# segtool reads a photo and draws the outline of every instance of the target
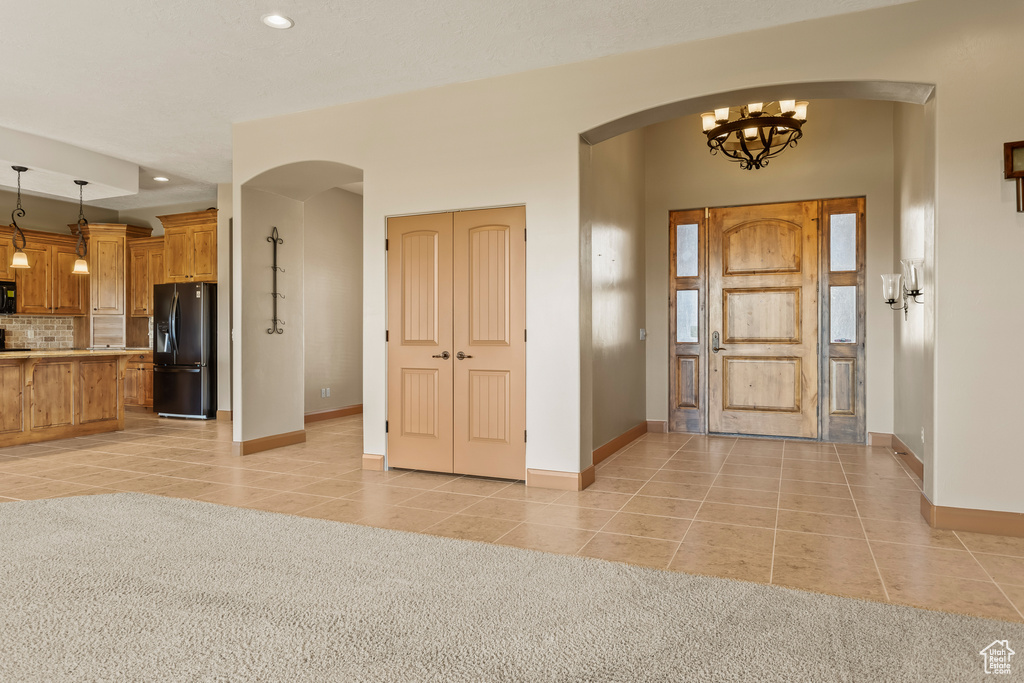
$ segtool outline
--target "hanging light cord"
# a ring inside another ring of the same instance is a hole
[[[12,243],[16,251],[23,250],[27,243],[26,237],[17,222],[17,218],[22,218],[27,214],[22,207],[21,198],[21,173],[24,171],[19,167],[13,167],[17,172],[17,202],[16,207],[12,212],[12,224],[14,231],[12,235]],[[17,240],[20,235],[21,241],[21,245],[20,250],[17,244]]]
[[[78,240],[76,244],[76,253],[79,259],[84,259],[87,253],[87,246],[84,237],[84,231],[89,225],[87,220],[84,215],[83,200],[83,192],[86,181],[75,180],[76,184],[78,184],[80,189],[80,211],[78,221]]]

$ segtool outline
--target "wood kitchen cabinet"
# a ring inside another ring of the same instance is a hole
[[[128,245],[130,240],[149,237],[152,228],[120,224],[88,224],[84,231],[88,249],[90,302],[86,309],[86,317],[80,322],[76,322],[74,334],[75,344],[77,348],[125,348],[129,337],[128,314]],[[72,232],[77,231],[78,225],[71,225]]]
[[[124,315],[126,294],[126,240],[123,228],[119,234],[96,228],[90,236],[89,243],[90,276],[91,284],[91,306],[94,315]]]
[[[142,352],[134,353],[128,357],[125,378],[125,405],[141,406],[151,408],[153,407],[153,379],[154,373],[152,351],[144,351]]]
[[[9,238],[4,239],[0,239],[0,281],[11,281],[15,280],[16,269],[10,267],[12,257],[14,250]]]
[[[66,235],[25,230],[26,244],[24,251],[31,266],[27,269],[10,269],[9,262],[14,250],[10,242],[11,228],[5,226],[0,232],[0,256],[3,260],[0,266],[0,280],[15,280],[18,291],[16,305],[18,314],[52,316],[82,316],[86,314],[89,277],[71,273],[78,256],[75,251],[76,238]]]
[[[217,282],[217,208],[203,211],[163,216],[158,216],[164,227],[164,254],[165,282]]]
[[[149,317],[154,315],[153,306],[153,287],[164,282],[165,271],[164,256],[164,239],[160,237],[134,240],[129,241],[130,264],[129,269],[129,283],[130,315],[134,317]]]

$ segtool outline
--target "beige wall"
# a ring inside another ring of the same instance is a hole
[[[930,497],[934,496],[935,462],[932,450],[934,435],[935,282],[934,273],[935,207],[935,101],[922,106],[898,104],[895,109],[895,132],[896,220],[895,251],[891,272],[901,273],[899,258],[924,258],[927,265],[922,277],[923,304],[910,303],[904,320],[903,311],[896,313],[894,390],[895,394],[894,432],[925,464],[925,492]]]
[[[56,233],[70,234],[69,225],[77,223],[79,211],[79,203],[45,197],[22,194],[22,206],[26,213],[25,217],[17,220],[20,228]],[[90,222],[101,223],[119,223],[118,211],[92,207],[85,205],[85,216]],[[17,193],[0,189],[0,224],[8,225],[11,212],[15,209],[17,202]]]
[[[818,100],[811,103],[803,140],[759,170],[742,170],[737,163],[709,154],[699,116],[684,117],[646,128],[647,316],[649,334],[647,345],[647,417],[651,420],[668,420],[669,373],[669,244],[668,215],[671,210],[857,196],[867,196],[867,291],[866,378],[868,431],[893,432],[893,313],[877,303],[881,273],[891,272],[893,253],[893,104],[888,102],[848,100]]]
[[[364,452],[385,453],[384,257],[381,248],[387,215],[521,203],[527,205],[529,346],[527,365],[527,466],[577,472],[589,455],[581,446],[580,383],[580,133],[627,115],[674,102],[780,84],[799,98],[801,83],[874,81],[879,99],[900,97],[886,82],[909,81],[936,85],[936,365],[935,504],[1024,511],[1024,500],[1016,483],[1024,479],[1016,425],[1024,357],[1008,354],[985,367],[973,360],[980,342],[1024,336],[1024,319],[1006,313],[1017,309],[1016,262],[1024,251],[1024,216],[1013,211],[1013,188],[1000,177],[1001,142],[1020,139],[1019,113],[1024,105],[1024,91],[1015,87],[1024,5],[1016,0],[965,3],[954,0],[929,0],[731,36],[233,125],[233,174],[237,204],[242,183],[265,170],[311,158],[349,164],[364,170]],[[244,272],[245,292],[235,290],[236,307],[263,285],[255,269]],[[273,356],[254,353],[251,368],[235,373],[236,386]],[[771,59],[751,60],[751,45],[770,46]],[[985,126],[964,127],[979,117],[978,107],[983,106]],[[267,408],[254,405],[252,418],[258,421]],[[697,104],[680,114],[700,113]]]
[[[304,203],[304,298],[305,390],[304,409],[306,413],[319,412],[362,403],[362,196],[336,188],[314,195]],[[331,397],[321,398],[321,388],[331,388]]]
[[[235,277],[234,327],[236,331],[233,357],[241,361],[235,366],[245,369],[245,380],[240,387],[236,375],[233,390],[235,410],[247,418],[244,422],[233,415],[233,437],[235,441],[245,441],[272,435],[298,431],[304,428],[303,357],[303,202],[254,189],[243,188],[234,212],[236,220],[234,249]],[[284,334],[268,334],[272,317],[272,245],[266,240],[275,225],[284,243],[278,247],[278,265],[286,271],[278,274],[278,290],[287,297],[278,302],[278,316],[285,321]],[[248,283],[244,289],[238,287],[238,277]]]
[[[638,130],[590,147],[589,197],[591,268],[591,325],[592,447],[597,448],[645,421],[645,346],[638,335],[645,324],[644,165],[644,131]]]
[[[157,216],[202,211],[211,208],[218,208],[209,201],[202,202],[191,202],[123,210],[118,212],[118,222],[145,227],[153,228],[153,236],[163,235],[163,226]],[[221,195],[218,191],[218,201]]]

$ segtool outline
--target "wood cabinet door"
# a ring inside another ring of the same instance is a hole
[[[0,433],[11,432],[21,432],[24,428],[24,366],[20,360],[6,362],[0,361]]]
[[[73,274],[73,268],[78,257],[74,246],[55,245],[51,247],[53,284],[52,289],[52,303],[54,315],[73,316],[81,316],[86,314],[89,275]]]
[[[216,223],[208,226],[199,226],[188,228],[192,244],[193,256],[192,260],[193,266],[192,270],[193,280],[198,281],[215,282],[217,278],[217,244]]]
[[[161,246],[156,248],[151,248],[148,252],[149,267],[150,287],[148,293],[150,302],[149,309],[152,315],[152,299],[153,293],[152,286],[164,283],[165,274],[164,257],[164,250]]]
[[[16,269],[16,284],[17,288],[16,303],[17,312],[21,314],[46,315],[52,314],[52,292],[53,282],[52,273],[51,250],[49,246],[34,246],[30,244],[24,248],[30,267],[26,269]]]
[[[149,251],[142,247],[131,247],[130,252],[130,315],[137,317],[149,316],[151,308],[152,289],[150,280],[151,276]]]
[[[172,229],[165,230],[164,249],[164,256],[165,274],[164,281],[168,283],[189,281],[192,273],[192,259],[193,251],[192,244],[187,228]]]
[[[126,367],[124,383],[124,401],[125,405],[141,405],[141,382],[140,382],[142,371],[136,364],[131,364]]]
[[[14,250],[9,237],[2,237],[0,240],[0,281],[10,281],[15,280],[17,270],[10,267],[11,261]]]
[[[817,201],[796,203],[710,209],[708,228],[709,254],[708,297],[709,329],[709,428],[710,432],[814,438],[818,437],[818,260]]]
[[[387,223],[388,313],[387,368],[388,466],[444,472],[453,472],[452,365],[454,361],[452,339],[452,213],[389,218]]]
[[[154,369],[153,364],[150,363],[142,365],[139,378],[140,382],[140,397],[141,405],[151,408],[153,407],[153,391]]]
[[[454,217],[453,249],[454,403],[454,471],[461,474],[525,480],[526,396],[526,316],[525,285],[526,277],[525,206],[455,212]]]
[[[91,261],[90,275],[93,313],[99,315],[123,315],[125,311],[125,237],[100,235],[91,239],[90,247]]]

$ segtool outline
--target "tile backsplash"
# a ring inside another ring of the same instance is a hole
[[[0,317],[0,328],[6,329],[6,348],[51,349],[70,349],[74,347],[73,332],[73,317],[6,315]]]

